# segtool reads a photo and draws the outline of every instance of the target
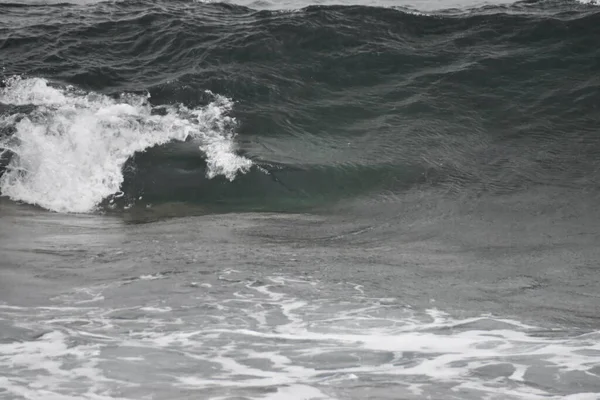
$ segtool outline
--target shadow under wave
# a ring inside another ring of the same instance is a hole
[[[186,143],[174,143],[166,146],[158,146],[136,154],[124,166],[124,180],[121,192],[107,198],[100,205],[101,212],[134,215],[140,220],[199,214],[239,212],[279,212],[284,213],[313,212],[332,207],[342,200],[390,192],[397,193],[420,185],[432,183],[437,174],[431,169],[415,165],[378,165],[372,166],[350,165],[327,165],[307,166],[276,163],[253,159],[254,166],[247,173],[239,175],[231,181],[221,176],[208,179],[206,159],[198,151],[186,151]]]

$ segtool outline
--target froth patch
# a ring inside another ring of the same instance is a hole
[[[166,296],[155,297],[167,287],[160,279],[134,279],[75,289],[74,293],[52,300],[58,304],[51,307],[26,307],[0,304],[0,316],[9,328],[19,327],[18,340],[0,343],[0,393],[27,398],[94,399],[117,398],[140,399],[155,396],[159,387],[162,398],[175,398],[183,392],[202,399],[311,400],[379,398],[425,399],[430,398],[516,399],[597,399],[600,332],[543,328],[526,325],[520,321],[486,316],[458,319],[438,309],[414,310],[384,298],[372,298],[359,293],[353,284],[340,285],[342,292],[333,292],[323,282],[278,276],[247,277],[248,273],[228,269],[221,274],[212,291],[187,290],[185,286],[190,276],[178,275],[168,285],[183,285]],[[106,300],[77,307],[82,293],[92,296],[106,295]],[[150,293],[150,297],[140,295],[142,287]]]
[[[70,88],[51,87],[45,79],[12,77],[8,79],[0,93],[0,102],[12,105],[35,105],[35,109],[27,115],[9,115],[1,117],[3,124],[13,127],[15,134],[0,140],[0,151],[10,151],[13,155],[4,174],[0,179],[0,193],[15,200],[35,204],[52,211],[84,213],[92,211],[104,199],[119,192],[123,179],[122,166],[134,153],[175,140],[180,142],[192,137],[200,142],[199,148],[206,155],[209,179],[221,174],[230,180],[251,168],[251,161],[236,154],[234,141],[236,120],[228,115],[233,103],[225,97],[212,94],[213,102],[204,107],[193,109],[182,106],[161,106],[160,113],[152,112],[159,108],[150,106],[147,96],[124,94],[118,99],[91,92],[87,93]]]

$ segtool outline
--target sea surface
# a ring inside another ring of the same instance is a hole
[[[207,400],[600,399],[600,7],[594,2],[560,1],[485,2],[474,0],[234,0],[222,3],[176,0],[70,1],[0,1],[0,400],[157,400],[198,399]]]

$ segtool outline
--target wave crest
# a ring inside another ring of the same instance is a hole
[[[52,211],[83,213],[93,211],[102,200],[118,192],[124,179],[122,169],[126,161],[137,152],[175,140],[196,139],[207,160],[207,177],[222,175],[231,180],[251,167],[251,161],[235,153],[234,133],[235,119],[227,115],[233,103],[225,97],[212,94],[213,101],[205,107],[190,109],[182,105],[153,107],[148,101],[149,96],[124,94],[118,99],[91,92],[83,92],[71,87],[61,88],[50,86],[47,80],[40,78],[23,78],[16,76],[5,80],[5,86],[0,92],[0,103],[11,105],[35,105],[33,112],[19,116],[9,113],[0,117],[3,126],[9,125],[15,133],[0,139],[0,152],[10,151],[12,155],[5,172],[0,179],[0,193],[14,200],[35,204]]]

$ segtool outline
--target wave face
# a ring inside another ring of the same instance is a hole
[[[240,210],[293,210],[318,207],[343,200],[385,195],[401,196],[408,191],[434,188],[449,193],[497,195],[527,190],[535,186],[594,188],[598,182],[600,78],[600,10],[592,4],[569,2],[529,2],[420,14],[408,10],[358,6],[313,6],[295,11],[259,11],[240,6],[179,1],[130,1],[105,3],[44,5],[0,4],[0,50],[3,54],[4,82],[0,92],[0,190],[3,196],[59,212],[87,212],[176,203]]]

